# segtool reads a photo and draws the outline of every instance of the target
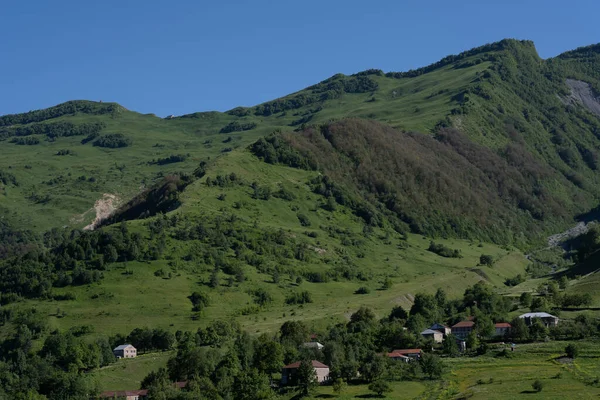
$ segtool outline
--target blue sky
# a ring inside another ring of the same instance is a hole
[[[106,0],[100,2],[65,0],[3,0],[0,14],[0,114],[20,112],[51,106],[72,99],[115,101],[132,110],[161,116],[211,110],[223,111],[239,105],[250,106],[291,93],[340,72],[348,74],[371,68],[387,71],[403,71],[432,63],[447,55],[508,37],[534,40],[541,57],[548,58],[567,50],[600,41],[600,24],[593,22],[600,11],[600,2],[593,0],[562,1],[484,0],[409,2],[394,0],[318,0],[289,1],[241,0],[202,1]]]

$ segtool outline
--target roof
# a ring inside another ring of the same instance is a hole
[[[499,322],[501,323],[495,323],[495,328],[511,328],[511,324],[509,323],[503,322]]]
[[[113,349],[114,350],[112,351],[123,350],[129,347],[134,347],[130,344],[122,344],[124,345],[120,345]]]
[[[302,344],[303,347],[314,348],[321,348],[325,346],[318,342],[306,342]]]
[[[312,360],[311,363],[314,369],[315,368],[329,368],[328,366],[318,361],[314,360]],[[300,367],[301,361],[300,361],[284,366],[283,369],[296,369]]]
[[[410,358],[405,355],[394,351],[395,352],[387,353],[386,352],[387,357],[394,358],[402,358],[406,359]]]
[[[117,398],[131,396],[145,396],[149,393],[147,389],[141,389],[143,390],[138,390],[116,391],[110,391],[102,392],[99,397],[108,398]]]
[[[421,331],[421,335],[430,335],[441,334],[443,333],[436,330],[431,329],[427,329],[422,332]]]
[[[546,312],[533,312],[531,313],[527,313],[520,316],[519,318],[558,318]]]
[[[454,328],[463,328],[472,327],[474,326],[474,322],[472,321],[461,321],[451,327]]]
[[[410,354],[419,354],[423,351],[420,349],[396,349],[391,353],[397,353],[405,355]]]
[[[435,323],[429,328],[432,329],[435,327],[440,327],[447,328],[449,327],[443,324],[437,323]]]

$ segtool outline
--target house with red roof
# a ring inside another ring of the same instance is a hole
[[[460,339],[465,339],[472,331],[474,327],[475,323],[472,321],[466,320],[468,321],[461,321],[451,327],[451,331],[453,335]]]
[[[282,385],[294,384],[296,379],[296,374],[301,363],[300,361],[284,366],[282,370],[282,374],[281,381]],[[318,383],[322,383],[326,382],[329,378],[329,367],[321,362],[312,359],[311,363],[315,373]]]
[[[510,323],[505,322],[501,322],[499,323],[495,323],[495,336],[497,337],[504,336],[509,332],[512,327]]]
[[[401,360],[407,362],[411,360],[418,359],[422,356],[422,349],[398,349],[391,352],[392,353],[387,353],[387,357],[397,360]]]

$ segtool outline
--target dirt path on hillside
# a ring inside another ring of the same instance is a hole
[[[94,230],[99,224],[102,220],[108,217],[116,210],[119,198],[115,195],[107,193],[104,193],[102,198],[96,201],[93,208],[95,211],[96,216],[94,220],[88,225],[83,228],[85,230]]]

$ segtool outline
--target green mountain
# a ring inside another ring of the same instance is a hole
[[[339,74],[291,95],[253,107],[164,118],[132,112],[117,104],[74,101],[43,110],[0,117],[1,158],[0,165],[0,195],[3,268],[8,278],[2,284],[6,303],[21,298],[50,298],[66,287],[100,281],[103,294],[114,271],[133,271],[137,261],[153,265],[143,273],[172,276],[182,274],[218,281],[211,289],[222,287],[226,278],[231,292],[249,301],[260,273],[271,277],[283,298],[297,279],[317,283],[382,282],[393,276],[413,285],[424,270],[440,271],[442,265],[465,265],[464,260],[441,257],[458,249],[472,257],[470,275],[497,284],[522,270],[525,262],[494,277],[475,268],[480,251],[472,246],[480,242],[496,243],[489,250],[499,257],[510,257],[510,246],[522,249],[542,243],[547,235],[563,230],[598,204],[599,90],[600,45],[582,48],[542,61],[529,41],[504,40],[449,57],[421,69],[400,73],[370,70],[347,76]],[[181,307],[197,283],[188,283],[181,290]],[[410,244],[418,234],[429,240]],[[36,279],[22,280],[23,270]],[[429,246],[430,239],[448,246]],[[472,280],[457,286],[458,294]],[[115,283],[122,286],[124,278],[115,276]],[[254,315],[259,310],[234,311]],[[286,284],[279,283],[279,276],[287,276]]]
[[[445,58],[427,67],[403,73],[384,73],[379,70],[369,70],[349,76],[339,74],[299,92],[252,108],[236,108],[225,113],[198,113],[165,119],[131,112],[116,104],[73,101],[49,109],[0,117],[2,195],[0,202],[7,223],[40,232],[56,226],[84,227],[93,221],[98,210],[105,214],[170,174],[191,174],[200,163],[244,149],[258,139],[277,130],[312,163],[309,167],[323,170],[334,181],[382,214],[393,214],[394,225],[427,235],[471,238],[522,245],[568,226],[575,216],[597,206],[598,104],[595,95],[600,85],[596,66],[599,46],[584,47],[545,61],[539,58],[532,43],[506,40]],[[307,142],[321,141],[315,131],[352,136],[352,144],[342,149],[332,145],[339,154],[335,166],[320,158],[331,150],[316,142],[319,152]],[[375,144],[370,140],[371,130],[381,132]],[[363,120],[355,123],[341,121],[349,116]],[[366,146],[375,146],[369,154],[359,153]],[[334,122],[330,129],[318,126]],[[386,146],[394,141],[393,150]]]
[[[252,107],[163,118],[136,113],[114,103],[72,101],[44,110],[0,116],[0,339],[13,338],[16,332],[40,343],[54,328],[87,338],[128,334],[140,326],[192,332],[220,320],[236,321],[253,334],[274,331],[288,319],[303,320],[315,331],[344,320],[363,304],[372,308],[382,317],[398,304],[408,310],[419,293],[432,293],[441,288],[454,299],[480,280],[489,284],[488,289],[472,289],[515,296],[546,281],[547,265],[531,265],[522,252],[536,246],[545,247],[545,238],[595,214],[600,198],[598,160],[600,149],[600,45],[585,47],[543,61],[530,41],[505,40],[445,58],[422,69],[399,73],[370,70],[348,76],[339,74],[288,96]],[[595,274],[573,283],[568,293],[579,290],[592,294],[596,306]],[[449,301],[452,317],[472,311]],[[536,253],[549,264],[557,255],[548,250]],[[11,350],[11,372],[22,356]],[[54,396],[60,385],[38,389]],[[83,372],[95,366],[91,365],[66,366]],[[18,382],[1,383],[18,393]],[[498,299],[507,315],[511,305]],[[413,322],[415,333],[424,321]]]

